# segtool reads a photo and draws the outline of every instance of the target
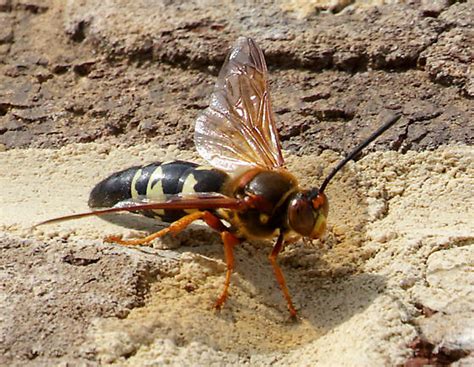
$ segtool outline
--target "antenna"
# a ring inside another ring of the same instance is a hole
[[[323,193],[326,187],[339,170],[341,170],[348,162],[352,160],[368,145],[382,134],[394,124],[401,118],[401,114],[391,114],[385,118],[385,122],[373,133],[367,138],[344,158],[331,172],[326,178],[323,182],[319,189],[319,193]]]

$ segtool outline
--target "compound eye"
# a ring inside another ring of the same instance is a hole
[[[292,230],[304,236],[310,236],[314,228],[315,222],[312,205],[310,201],[301,198],[297,198],[292,201],[289,206],[288,210],[288,214],[289,224]]]

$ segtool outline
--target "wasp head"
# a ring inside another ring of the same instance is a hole
[[[309,237],[314,239],[321,237],[325,230],[326,226],[326,220],[328,213],[328,202],[325,194],[317,189],[313,189],[311,190],[301,191],[295,194],[289,201],[287,216],[290,229],[305,237]]]

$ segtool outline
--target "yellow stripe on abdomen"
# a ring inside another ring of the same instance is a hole
[[[167,196],[164,194],[162,182],[163,172],[161,166],[156,168],[150,177],[147,185],[146,194],[147,198],[152,199],[150,200],[165,201]],[[165,216],[165,211],[162,209],[157,209],[152,211],[161,216]]]
[[[142,169],[138,169],[135,174],[132,180],[131,185],[131,197],[132,199],[136,199],[140,196],[136,188],[137,181],[138,181],[142,174]]]

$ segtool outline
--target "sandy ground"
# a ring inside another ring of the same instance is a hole
[[[474,365],[474,297],[473,112],[474,78],[472,70],[473,1],[335,0],[281,0],[272,2],[200,1],[0,0],[0,311],[0,365],[42,366],[59,365],[252,365],[369,366]],[[228,46],[240,35],[253,36],[265,52],[269,68],[273,105],[288,165],[305,186],[318,186],[337,160],[378,126],[380,112],[388,110],[402,114],[402,120],[367,150],[364,159],[345,168],[328,189],[331,208],[327,235],[323,240],[289,245],[279,258],[301,319],[292,324],[267,259],[271,243],[244,243],[236,249],[237,264],[227,305],[219,314],[211,307],[222,286],[225,267],[220,236],[197,224],[175,238],[164,238],[151,248],[129,248],[103,243],[104,236],[114,234],[135,237],[162,227],[155,222],[140,220],[131,215],[86,219],[32,229],[33,224],[52,217],[85,211],[89,191],[102,177],[131,165],[176,158],[196,160],[192,135],[194,120],[205,107]]]
[[[347,168],[328,189],[331,207],[329,230],[324,240],[290,245],[280,257],[300,318],[295,324],[290,321],[266,257],[270,247],[264,243],[245,243],[236,250],[237,268],[233,277],[230,300],[219,314],[211,306],[222,285],[225,266],[218,236],[201,227],[193,227],[175,239],[158,241],[154,248],[131,249],[101,243],[101,238],[110,233],[134,236],[140,233],[97,218],[86,219],[32,229],[32,225],[47,218],[85,210],[89,190],[99,179],[120,168],[157,159],[195,159],[193,153],[180,151],[172,147],[165,151],[146,144],[129,148],[102,144],[78,144],[57,150],[37,149],[13,150],[0,153],[0,165],[8,174],[2,176],[0,227],[3,249],[1,275],[6,285],[22,271],[42,275],[42,279],[23,292],[7,287],[0,299],[3,308],[20,307],[27,300],[33,313],[60,293],[72,291],[74,280],[67,277],[73,267],[93,268],[88,272],[107,288],[98,292],[104,297],[117,297],[116,304],[125,298],[110,283],[131,280],[109,277],[103,261],[114,261],[119,276],[129,264],[113,259],[123,255],[135,264],[146,261],[155,268],[142,280],[146,285],[140,308],[132,304],[120,312],[105,317],[98,311],[81,324],[73,347],[62,359],[94,361],[129,366],[174,364],[191,365],[255,364],[298,365],[391,365],[404,363],[413,353],[410,344],[420,331],[450,350],[472,350],[474,343],[472,319],[474,250],[474,208],[472,198],[474,187],[474,149],[464,146],[443,147],[431,152],[373,153]],[[327,151],[319,156],[287,157],[288,167],[307,185],[317,185],[339,156]],[[88,307],[87,293],[61,302],[61,311],[53,322],[57,336],[45,334],[45,341],[55,337],[72,338],[61,326],[62,318],[69,320],[71,311]],[[33,254],[27,271],[14,263],[9,246],[28,252],[32,247],[50,254],[49,265],[35,261]],[[10,346],[13,325],[2,323],[2,339]],[[66,268],[57,266],[55,252],[66,263]],[[29,319],[29,326],[34,332],[39,321]],[[136,221],[147,229],[155,225]],[[436,311],[427,316],[426,309]],[[108,285],[112,294],[106,296]]]

